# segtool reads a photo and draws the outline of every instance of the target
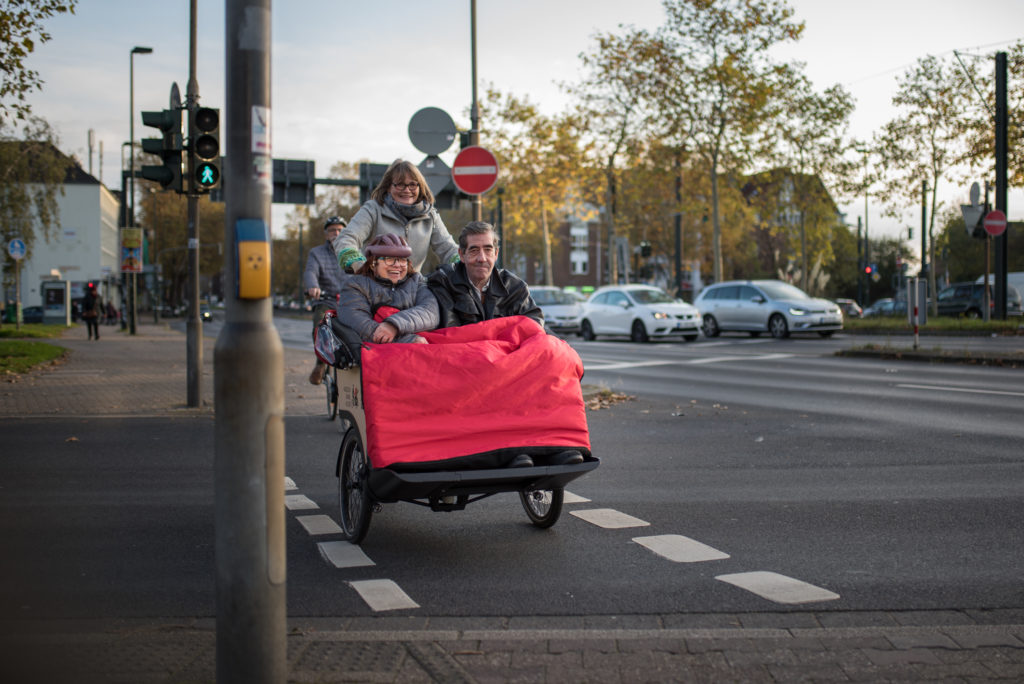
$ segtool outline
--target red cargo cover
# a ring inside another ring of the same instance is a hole
[[[549,447],[576,448],[589,451],[590,443],[580,382],[584,369],[578,355],[565,341],[545,333],[539,324],[527,317],[515,316],[420,334],[431,344],[367,344],[361,352],[362,378],[367,427],[367,449],[372,467],[384,467],[396,463],[422,463],[521,447]]]

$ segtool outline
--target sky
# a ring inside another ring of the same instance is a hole
[[[317,177],[327,177],[334,162],[366,159],[385,164],[402,157],[418,163],[423,157],[408,138],[409,119],[427,106],[446,110],[460,127],[468,127],[472,94],[470,0],[392,0],[384,5],[358,0],[280,0],[272,3],[271,101],[273,158],[315,160]],[[158,134],[141,123],[140,111],[166,109],[172,81],[185,93],[189,72],[189,0],[81,0],[75,14],[52,18],[45,24],[53,40],[38,47],[28,62],[46,84],[30,97],[35,112],[56,127],[63,151],[74,154],[90,169],[89,130],[93,130],[92,172],[111,188],[120,188],[121,144],[129,139],[130,101],[129,55],[133,46],[152,47],[153,54],[134,56],[135,139]],[[852,93],[857,105],[849,133],[865,140],[896,114],[890,104],[900,74],[925,55],[984,55],[1024,38],[1024,0],[788,0],[798,19],[807,22],[802,40],[776,51],[777,58],[801,60],[819,90],[838,83]],[[578,54],[592,48],[594,33],[615,31],[622,24],[655,30],[665,20],[661,0],[476,0],[478,93],[491,83],[502,91],[528,97],[549,115],[561,111],[570,102],[558,85],[581,78]],[[224,108],[225,4],[217,0],[197,0],[197,76],[201,105]],[[869,201],[868,220],[871,236],[905,237],[907,226],[915,226],[913,243],[919,247],[920,209],[914,209],[901,220],[887,218]],[[949,187],[939,194],[948,206],[966,201],[968,189]],[[863,198],[840,206],[852,226],[864,212]],[[1021,220],[1024,210],[1021,193],[1010,193],[1009,219]],[[273,205],[273,232],[280,233],[290,206]],[[440,156],[450,165],[458,145]]]

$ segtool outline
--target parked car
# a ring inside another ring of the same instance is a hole
[[[681,335],[687,341],[696,340],[699,336],[701,320],[699,309],[681,300],[673,298],[659,288],[645,285],[629,285],[605,286],[597,289],[585,303],[580,335],[586,340],[593,340],[598,335],[628,335],[635,342],[645,342],[653,338]]]
[[[877,300],[863,311],[862,317],[887,316],[897,316],[906,314],[907,310],[905,300],[896,300],[892,298],[882,298]]]
[[[546,328],[555,333],[576,334],[580,332],[580,325],[583,313],[583,307],[576,297],[560,288],[547,286],[530,286],[530,294],[543,311]]]
[[[30,306],[22,308],[22,321],[25,323],[43,323],[43,306]]]
[[[964,316],[968,318],[981,318],[984,310],[984,290],[986,286],[982,283],[961,282],[952,284],[938,293],[937,300],[937,311],[939,315]],[[1021,316],[1022,308],[1021,293],[1014,287],[1007,285],[1007,315]],[[993,288],[989,284],[989,310],[991,315],[995,309],[994,295]]]
[[[842,298],[838,298],[834,300],[841,310],[846,318],[859,318],[863,316],[863,310],[857,302],[851,299]]]
[[[799,288],[779,280],[755,280],[751,281],[730,281],[714,284],[703,289],[694,303],[703,313],[703,332],[708,337],[714,337],[725,331],[746,331],[755,337],[767,331],[775,338],[786,338],[793,332],[816,332],[824,338],[843,328],[843,316],[840,307],[831,301],[811,297]]]

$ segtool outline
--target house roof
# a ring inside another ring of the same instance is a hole
[[[53,154],[66,168],[64,184],[82,184],[97,185],[101,184],[98,179],[83,169],[77,159],[65,154],[49,142],[19,141],[1,141],[0,146],[7,148],[14,148],[29,156],[29,178],[25,179],[29,182],[42,182],[41,176],[32,177],[32,160],[37,158],[42,150],[46,150],[49,154]]]

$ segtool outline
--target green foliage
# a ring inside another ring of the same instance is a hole
[[[961,211],[951,208],[940,216],[940,231],[935,237],[935,250],[937,255],[936,270],[941,273],[949,272],[949,282],[974,281],[985,272],[985,254],[986,240],[972,237],[967,234]],[[1007,234],[1008,247],[1007,252],[1008,272],[1024,271],[1024,226],[1017,223],[1009,226]],[[989,273],[995,272],[994,247],[988,240],[990,252]]]
[[[61,336],[68,328],[62,324],[38,324],[34,323],[28,324],[23,323],[20,327],[10,323],[0,324],[0,338],[56,338]]]
[[[0,340],[0,374],[7,375],[24,373],[39,365],[50,362],[63,356],[66,350],[61,347],[42,342],[22,340]]]
[[[20,132],[4,126],[0,119],[0,235],[4,244],[16,237],[26,242],[27,258],[32,256],[38,232],[48,242],[59,223],[58,195],[63,193],[63,181],[72,161],[58,150],[56,136],[45,121],[36,117],[27,117]],[[14,262],[4,249],[5,284],[13,285]]]
[[[57,14],[73,13],[78,0],[4,0],[0,7],[0,71],[3,75],[0,85],[0,125],[13,119],[22,120],[27,119],[31,111],[31,106],[27,100],[28,93],[42,88],[43,82],[36,71],[25,67],[25,61],[34,52],[36,45],[48,42],[52,36],[43,29],[43,21]]]

